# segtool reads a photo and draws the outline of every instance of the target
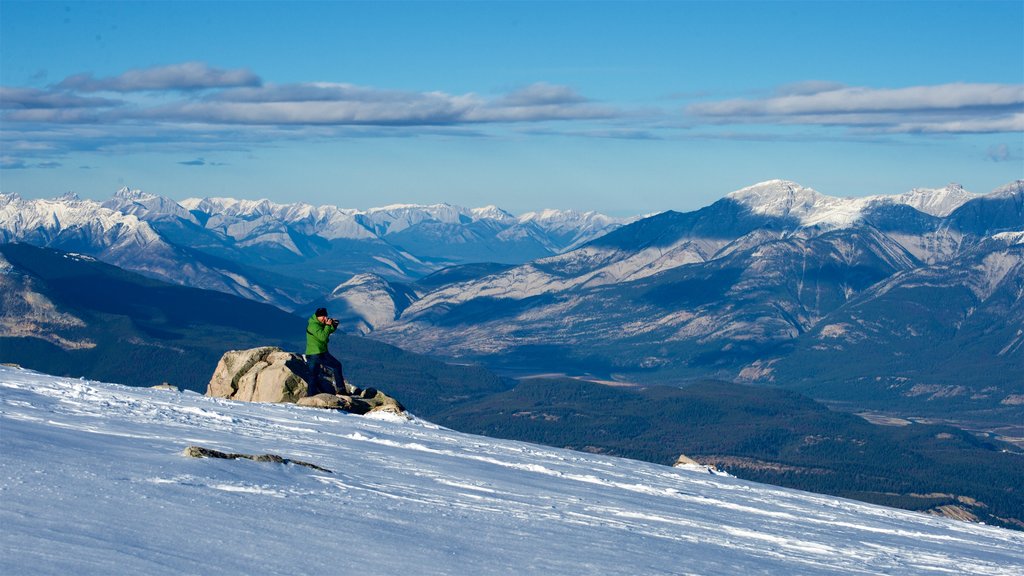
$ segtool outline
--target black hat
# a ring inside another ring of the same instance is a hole
[[[325,317],[328,316],[328,312],[326,308],[318,308],[315,313],[316,318],[317,317],[321,317],[321,316]]]

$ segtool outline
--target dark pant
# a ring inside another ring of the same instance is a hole
[[[344,379],[342,369],[342,364],[328,352],[320,354],[306,355],[307,363],[313,376],[313,380],[310,384],[310,388],[307,395],[311,396],[321,393],[329,393],[334,394],[336,390],[330,389],[330,384],[322,379],[322,367],[326,367],[333,370],[335,377],[335,383],[339,392],[345,393]]]

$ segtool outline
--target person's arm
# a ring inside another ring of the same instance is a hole
[[[326,344],[329,336],[334,330],[334,328],[331,324],[311,323],[308,329],[309,334],[320,343]]]

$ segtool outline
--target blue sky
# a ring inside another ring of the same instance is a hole
[[[897,192],[955,182],[981,193],[1024,176],[1024,2],[412,2],[222,2],[4,2],[0,6],[0,192],[48,198],[70,191],[101,200],[125,184],[170,197],[229,196],[365,208],[395,203],[496,204],[515,213],[546,207],[594,210],[619,215],[696,209],[735,189],[768,179],[786,178],[838,197]]]

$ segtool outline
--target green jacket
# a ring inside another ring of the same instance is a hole
[[[321,324],[314,314],[308,321],[306,336],[307,343],[305,355],[321,354],[328,351],[328,343],[330,335],[337,330],[330,324]]]

